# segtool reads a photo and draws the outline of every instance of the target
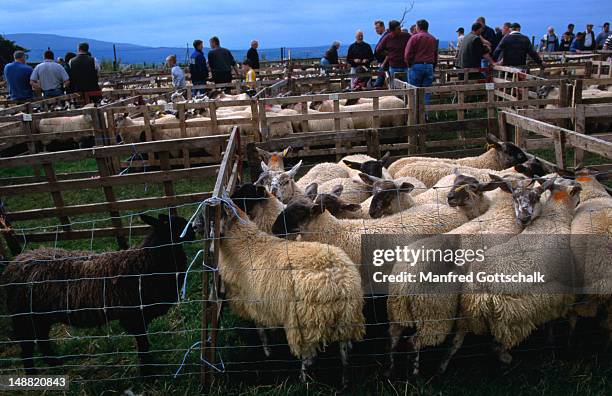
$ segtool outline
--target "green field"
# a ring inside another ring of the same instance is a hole
[[[534,394],[556,395],[565,394],[596,395],[612,393],[612,373],[611,354],[602,350],[602,339],[595,323],[586,321],[579,326],[575,344],[568,348],[564,323],[559,323],[554,330],[558,336],[554,345],[547,345],[540,331],[524,345],[519,346],[514,354],[515,360],[510,366],[503,366],[495,361],[489,348],[490,340],[483,337],[469,337],[465,346],[451,365],[447,374],[440,378],[431,378],[441,348],[421,355],[424,368],[422,377],[389,381],[382,374],[389,360],[385,326],[372,326],[370,340],[356,345],[352,355],[353,371],[353,385],[350,394],[386,394],[529,395]],[[192,351],[188,356],[180,376],[173,378],[188,348],[200,339],[201,315],[201,270],[192,270],[189,275],[187,298],[150,326],[150,340],[158,375],[142,381],[138,377],[134,339],[124,334],[116,323],[98,329],[76,329],[63,326],[53,327],[52,336],[58,355],[65,356],[64,367],[42,370],[47,374],[68,374],[73,382],[69,395],[94,394],[121,394],[129,388],[136,394],[166,395],[171,394],[195,394],[200,386],[198,350]],[[213,385],[211,394],[279,395],[292,394],[323,395],[333,393],[340,373],[338,356],[334,346],[330,346],[315,365],[315,381],[306,385],[298,382],[299,362],[290,356],[282,331],[272,337],[273,356],[266,361],[252,323],[236,318],[228,308],[223,315],[218,343],[219,352],[224,364]],[[10,322],[6,316],[6,306],[0,307],[0,370],[2,374],[17,373],[11,369],[21,368],[18,346],[10,344]],[[49,194],[29,194],[25,196],[7,198],[4,203],[12,211],[53,206]],[[117,249],[115,238],[96,238],[87,240],[56,243],[60,247],[101,252]],[[134,185],[118,188],[116,192],[119,199],[163,195],[161,185]],[[66,204],[103,202],[102,189],[74,191],[65,195]],[[214,179],[194,181],[181,181],[175,185],[176,194],[212,190]],[[95,170],[95,162],[55,163],[56,173]],[[84,223],[79,227],[89,227],[94,220],[97,227],[110,226],[107,213],[94,216],[84,216],[70,219]],[[45,227],[53,230],[58,220],[20,222],[19,227]],[[0,178],[30,175],[30,169],[0,170]],[[192,259],[201,247],[201,240],[184,246]],[[190,217],[197,205],[179,207],[180,216]],[[538,153],[550,160],[554,155],[549,151]],[[132,247],[139,242],[139,238],[131,238]],[[36,244],[28,243],[26,249],[35,248]],[[141,224],[135,215],[132,224]],[[596,158],[587,158],[595,164]],[[45,364],[40,360],[38,368]]]

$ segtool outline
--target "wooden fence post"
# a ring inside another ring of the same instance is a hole
[[[575,107],[575,112],[574,131],[581,133],[586,133],[586,126],[585,105],[581,104],[577,104]],[[584,158],[584,150],[575,147],[574,152],[574,157],[573,161],[575,166],[581,164]]]

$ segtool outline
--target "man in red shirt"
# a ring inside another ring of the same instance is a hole
[[[375,51],[378,54],[386,52],[386,59],[388,63],[390,76],[393,77],[397,73],[402,73],[398,78],[403,81],[407,81],[408,67],[404,59],[404,51],[411,36],[408,32],[402,32],[400,22],[393,20],[389,22],[389,33],[378,44]]]
[[[419,87],[427,87],[432,85],[434,78],[434,68],[438,59],[438,40],[428,32],[429,23],[425,20],[420,20],[416,22],[417,29],[417,33],[410,38],[405,49],[404,58],[406,63],[410,69],[409,76],[409,84]],[[427,105],[429,102],[429,94],[425,94],[425,101]]]

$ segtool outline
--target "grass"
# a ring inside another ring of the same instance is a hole
[[[515,361],[509,366],[501,366],[491,356],[488,338],[471,336],[452,364],[447,375],[435,378],[430,377],[440,356],[439,348],[422,354],[424,376],[407,380],[388,381],[382,374],[388,362],[385,326],[369,326],[368,341],[356,344],[352,356],[354,386],[349,392],[356,395],[443,394],[468,395],[555,395],[564,394],[603,395],[612,392],[612,369],[609,353],[600,351],[602,341],[595,325],[588,322],[579,326],[578,337],[581,344],[567,349],[562,333],[555,347],[545,347],[543,334],[538,333],[514,352]],[[58,355],[67,356],[64,367],[43,370],[44,374],[68,374],[73,384],[66,395],[97,394],[120,394],[129,389],[138,394],[157,395],[198,393],[200,387],[198,350],[194,350],[187,357],[181,375],[176,379],[172,378],[188,348],[200,339],[202,286],[200,272],[192,271],[189,276],[187,299],[153,322],[149,330],[157,376],[141,381],[137,376],[137,360],[133,338],[124,334],[115,322],[104,328],[76,329],[61,325],[53,327],[52,336]],[[333,345],[322,353],[315,367],[315,382],[301,384],[297,379],[300,363],[290,356],[283,333],[278,331],[272,336],[273,358],[266,360],[259,346],[260,342],[252,324],[239,319],[227,307],[222,318],[218,342],[219,352],[225,364],[225,373],[216,375],[211,395],[327,395],[335,392],[339,374],[338,352]],[[10,344],[10,321],[5,317],[6,309],[3,305],[0,309],[0,372],[6,375],[21,367],[18,345]],[[28,194],[23,196],[6,198],[5,203],[11,211],[54,206],[48,194]],[[100,252],[117,249],[115,238],[96,238],[89,240],[58,242],[59,247]],[[161,185],[133,185],[116,188],[118,199],[159,196],[164,194]],[[104,202],[102,189],[73,191],[65,195],[66,204]],[[195,181],[181,180],[174,186],[177,193],[211,191],[215,181],[209,178]],[[53,164],[57,173],[96,170],[95,161]],[[86,222],[81,227],[90,226],[93,220],[98,227],[110,225],[107,213],[76,217],[71,220]],[[21,222],[18,227],[56,227],[57,219]],[[0,177],[31,176],[31,169],[0,169]],[[201,246],[200,242],[186,245],[189,258],[193,258]],[[195,209],[194,205],[179,208],[179,215],[189,217]],[[537,153],[550,160],[555,155],[549,150]],[[453,133],[434,137],[438,139],[453,138]],[[139,243],[139,238],[132,238],[132,245]],[[561,325],[557,331],[561,334],[565,327]],[[597,162],[596,158],[587,157],[588,161]],[[27,244],[28,249],[39,245]],[[41,361],[36,364],[41,367],[45,364]]]

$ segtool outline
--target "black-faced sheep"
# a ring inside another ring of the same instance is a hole
[[[187,224],[184,218],[161,215],[157,218],[141,214],[142,220],[153,228],[137,249],[93,255],[85,251],[72,251],[54,248],[41,248],[20,254],[5,268],[1,280],[7,291],[7,307],[12,319],[14,338],[20,342],[23,363],[28,375],[35,374],[33,354],[35,341],[39,346],[47,364],[54,365],[61,364],[60,358],[55,357],[49,339],[49,333],[52,325],[58,323],[79,327],[93,327],[105,325],[110,321],[117,320],[127,333],[135,337],[137,344],[141,376],[151,373],[147,326],[156,318],[165,314],[178,299],[187,261],[181,242],[193,240],[195,235],[190,226],[184,238],[179,237]]]

